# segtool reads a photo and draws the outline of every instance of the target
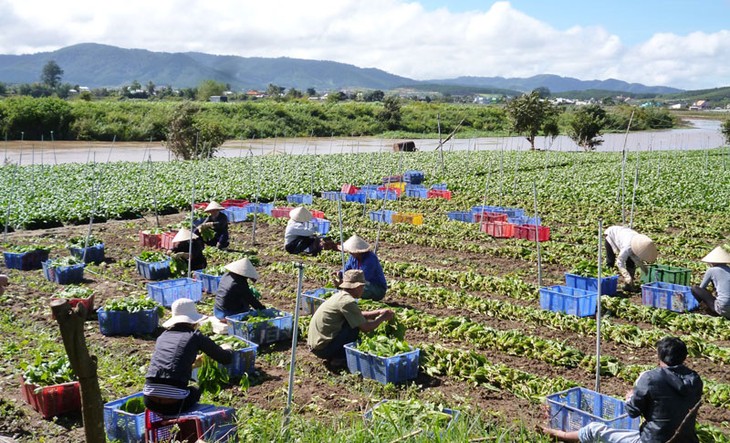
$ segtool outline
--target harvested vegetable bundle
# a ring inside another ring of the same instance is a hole
[[[359,351],[382,357],[391,357],[395,355],[411,351],[410,346],[403,340],[388,337],[384,335],[379,335],[372,337],[366,337],[361,340],[357,347]]]
[[[67,256],[59,259],[52,260],[50,266],[54,268],[65,267],[71,266],[83,263],[81,260],[73,256]]]
[[[140,414],[145,412],[145,407],[143,397],[139,396],[137,397],[133,397],[128,399],[120,408],[120,410],[132,414]]]
[[[409,429],[421,429],[430,432],[436,432],[447,428],[452,419],[452,415],[444,411],[443,405],[426,402],[421,402],[415,399],[407,400],[391,400],[382,402],[373,408],[371,420],[378,421],[395,427],[401,425],[405,422]]]
[[[581,260],[571,271],[570,273],[584,277],[597,277],[598,270],[596,262],[585,260]]]
[[[16,253],[26,253],[36,251],[46,251],[50,252],[51,248],[50,247],[34,245],[15,245],[9,247],[5,252]]]
[[[34,364],[26,366],[23,373],[23,378],[26,383],[41,386],[48,386],[66,383],[74,381],[76,377],[72,370],[67,356],[62,356],[49,361],[43,361],[41,355],[36,355]]]
[[[103,308],[108,311],[126,311],[132,313],[147,310],[156,309],[159,316],[164,314],[164,308],[159,303],[149,298],[143,297],[130,296],[125,298],[108,300]]]
[[[146,262],[161,262],[167,260],[168,256],[159,251],[142,251],[139,255],[139,259]]]
[[[81,236],[73,237],[68,240],[66,244],[66,248],[79,248],[90,247],[98,244],[102,244],[103,242],[102,240],[95,238],[93,235],[88,237],[88,244],[86,241],[86,236]]]
[[[77,298],[82,299],[90,297],[93,293],[93,290],[89,288],[77,285],[69,285],[62,290],[54,294],[55,297],[60,298],[68,299]]]
[[[222,388],[228,384],[230,380],[228,372],[225,367],[219,366],[217,362],[206,355],[202,355],[202,363],[198,373],[198,385],[201,391],[205,392],[209,392],[216,396],[220,392]]]

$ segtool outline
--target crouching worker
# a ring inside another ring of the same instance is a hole
[[[202,224],[195,228],[196,234],[201,235],[202,230],[212,229],[213,235],[210,239],[204,242],[206,245],[216,247],[221,250],[226,249],[229,245],[229,235],[228,226],[229,222],[227,216],[222,212],[225,208],[215,201],[211,201],[203,211],[209,214],[204,220]]]
[[[701,260],[711,266],[705,273],[702,281],[699,286],[693,286],[691,289],[692,294],[700,303],[704,303],[708,308],[712,315],[722,316],[730,320],[730,265],[730,254],[723,246],[719,246],[714,249]],[[717,295],[716,298],[707,288],[711,282]]]
[[[350,270],[345,272],[343,281],[340,285],[341,290],[336,292],[329,298],[323,302],[315,312],[311,320],[308,332],[308,344],[312,352],[318,357],[327,360],[333,366],[343,366],[345,362],[345,352],[344,345],[357,340],[360,331],[367,332],[371,331],[378,327],[382,322],[391,320],[394,316],[394,312],[386,309],[362,312],[359,307],[357,301],[362,295],[366,284],[363,272],[359,270]]]
[[[363,239],[356,235],[354,235],[342,244],[342,250],[350,254],[350,257],[345,264],[343,271],[338,271],[335,275],[334,285],[339,287],[340,281],[342,277],[342,273],[352,269],[362,270],[366,280],[366,284],[362,298],[379,301],[384,298],[387,288],[387,283],[379,260],[369,244]]]
[[[307,223],[311,221],[313,217],[310,211],[303,207],[298,207],[291,210],[289,214],[289,220],[285,232],[285,249],[288,253],[295,254],[299,254],[304,253],[316,256],[324,249],[334,250],[336,245],[328,238],[320,238],[317,232],[312,228],[308,227]]]
[[[9,280],[8,276],[4,274],[0,274],[0,296],[4,293],[6,288],[9,284]]]
[[[191,378],[193,366],[200,351],[222,364],[230,364],[233,356],[229,346],[220,347],[208,337],[197,330],[197,326],[207,316],[199,314],[193,301],[189,299],[183,298],[172,303],[172,317],[162,324],[167,329],[158,337],[146,377],[143,393],[145,406],[152,411],[165,415],[178,415],[193,408],[199,400],[201,391],[196,387],[187,385]]]
[[[635,277],[635,272],[637,267],[641,268],[642,273],[646,274],[648,271],[646,264],[655,262],[658,254],[656,246],[652,240],[647,236],[639,233],[629,228],[621,226],[611,226],[605,230],[605,242],[607,261],[609,267],[616,265],[622,277],[627,289],[632,289]]]
[[[225,317],[246,312],[251,308],[256,309],[265,309],[265,306],[255,298],[248,283],[249,278],[254,282],[258,280],[259,276],[256,270],[248,258],[240,259],[225,266],[226,272],[222,277],[215,295],[214,313],[216,318],[225,321]]]
[[[565,442],[591,443],[596,442],[623,443],[657,442],[698,443],[698,438],[695,431],[695,422],[701,399],[703,384],[698,374],[684,365],[684,361],[687,355],[686,345],[679,338],[665,337],[657,343],[659,367],[642,373],[636,381],[633,390],[627,394],[626,409],[629,416],[633,418],[641,416],[645,419],[639,430],[612,429],[600,422],[592,422],[576,431],[562,431],[550,428],[542,428],[545,433]]]
[[[203,250],[205,246],[199,236],[193,233],[189,229],[181,228],[172,240],[172,248],[169,252],[172,257],[187,262],[190,260],[191,270],[201,270],[207,267],[207,260],[203,254]]]

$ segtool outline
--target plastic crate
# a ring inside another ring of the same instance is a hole
[[[392,215],[392,223],[407,223],[415,225],[423,225],[423,215],[419,213],[401,212]]]
[[[254,310],[244,313],[226,317],[228,324],[229,335],[233,335],[241,337],[260,345],[291,339],[293,323],[291,314],[273,308],[269,308],[264,310]],[[266,315],[272,319],[268,321],[251,324],[246,323],[246,318],[255,315]]]
[[[42,269],[42,263],[48,260],[49,252],[48,250],[35,250],[30,252],[21,253],[3,252],[4,260],[7,268],[12,269],[27,270]]]
[[[540,242],[549,241],[550,237],[550,228],[546,226],[522,225],[519,225],[515,227],[515,237],[521,239],[532,241],[536,240]]]
[[[384,184],[392,183],[403,182],[403,175],[392,175],[394,176],[389,176],[383,177],[382,182]]]
[[[240,337],[235,338],[245,342],[246,346],[245,348],[232,351],[233,355],[233,359],[231,363],[227,365],[220,365],[226,368],[230,377],[235,378],[242,377],[245,373],[252,374],[255,368],[255,361],[257,353],[258,345]]]
[[[474,213],[488,213],[503,214],[503,208],[499,206],[483,205],[479,205],[481,206],[474,206],[471,208],[471,212]]]
[[[68,248],[71,255],[80,259],[83,259],[85,263],[93,263],[98,264],[104,261],[105,257],[105,248],[103,243],[83,248]],[[86,251],[86,255],[84,257],[84,251]]]
[[[336,201],[340,200],[344,201],[344,196],[341,192],[337,191],[323,191],[321,194],[321,198],[326,199],[324,200]]]
[[[460,417],[460,411],[447,408],[443,408],[441,412],[451,416],[451,418],[448,423],[441,432],[441,436],[445,432],[447,432]],[[365,421],[369,421],[373,420],[373,415],[376,410],[382,405],[390,401],[399,401],[397,400],[390,400],[384,399],[374,405],[364,413],[363,417]],[[429,431],[431,434],[434,430]],[[433,437],[433,434],[428,436]]]
[[[690,286],[691,270],[686,268],[655,264],[648,266],[648,274],[642,274],[641,283],[661,282],[670,283],[679,285]]]
[[[134,257],[138,274],[148,280],[161,280],[169,278],[171,274],[170,267],[171,259],[169,258],[163,261],[155,262],[146,262],[137,257]]]
[[[104,424],[106,433],[108,440],[132,443],[140,443],[144,442],[145,428],[145,413],[134,414],[126,412],[121,409],[128,400],[135,398],[143,398],[142,392],[132,394],[132,395],[108,402],[104,404]]]
[[[473,214],[473,218],[474,222],[493,222],[497,221],[502,222],[508,222],[506,214],[495,212],[470,212]]]
[[[581,387],[577,387],[546,396],[546,398],[550,411],[550,427],[566,431],[575,431],[591,422],[601,422],[610,428],[619,429],[628,429],[639,430],[640,418],[632,418],[627,415],[624,401]]]
[[[325,215],[323,211],[311,209],[310,212],[314,218],[324,219],[325,217]]]
[[[359,190],[357,187],[351,184],[343,184],[341,188],[341,193],[346,194],[354,194],[358,192]]]
[[[380,222],[385,222],[389,224],[393,223],[392,216],[397,212],[390,210],[379,210],[375,211],[369,211],[369,217],[371,221]]]
[[[41,414],[44,419],[48,419],[52,417],[81,410],[80,386],[78,381],[41,387],[34,384],[26,383],[21,377],[21,394],[23,399],[35,410]]]
[[[306,223],[307,228],[314,230],[320,234],[323,235],[327,234],[330,230],[331,225],[331,221],[319,218],[313,218],[312,220]]]
[[[175,236],[177,233],[177,231],[170,231],[161,234],[160,247],[163,249],[170,250],[173,248],[172,241]],[[229,220],[230,222],[230,217]]]
[[[689,286],[680,285],[662,282],[654,282],[641,285],[642,295],[642,304],[646,305],[678,312],[684,312],[693,310],[698,308],[699,304],[692,294]]]
[[[452,196],[452,195],[451,191],[445,190],[429,190],[427,193],[427,198],[442,198],[447,200],[451,200]]]
[[[361,185],[360,190],[361,192],[366,191],[377,191],[378,188],[382,185],[372,184]]]
[[[432,184],[430,188],[432,190],[446,191],[447,189],[447,184],[443,183],[439,183],[435,184]]]
[[[422,171],[412,170],[407,170],[403,175],[403,181],[410,184],[419,184],[423,182],[424,178],[424,174]]]
[[[231,206],[222,211],[226,216],[230,224],[231,223],[240,223],[246,221],[249,213],[248,206],[241,207],[235,206]]]
[[[139,231],[140,246],[144,247],[159,248],[161,247],[161,234],[154,234],[146,233],[143,231]]]
[[[270,216],[274,207],[272,203],[251,203],[245,207],[248,214],[257,213],[263,213]]]
[[[480,226],[480,230],[495,238],[513,238],[515,233],[515,225],[505,222],[494,221],[496,222],[482,222]]]
[[[224,208],[237,207],[245,207],[250,203],[248,200],[242,199],[228,199],[226,200],[225,200],[220,203]]]
[[[147,442],[162,442],[172,441],[173,437],[177,441],[206,441],[219,443],[236,441],[237,432],[236,419],[236,412],[234,408],[202,404],[198,404],[192,409],[177,416],[163,416],[149,410],[145,410],[145,433]]]
[[[598,292],[598,277],[585,277],[569,273],[565,273],[566,286],[593,292]],[[614,276],[604,277],[601,278],[601,295],[614,296],[617,291],[619,277],[615,274]]]
[[[330,288],[320,288],[314,290],[306,291],[301,294],[300,307],[300,313],[304,315],[312,315],[325,300],[322,296],[326,293],[336,292],[338,289]]]
[[[428,192],[428,190],[424,188],[423,189],[417,188],[413,188],[415,189],[406,189],[406,195],[407,197],[418,198],[427,198]]]
[[[194,209],[198,209],[202,210],[206,208],[209,203],[205,202],[200,202],[198,203],[194,203],[193,206]]]
[[[289,216],[290,211],[295,208],[289,207],[278,207],[273,209],[271,215],[275,218],[288,218]]]
[[[195,302],[202,300],[202,282],[189,278],[174,279],[151,283],[147,283],[148,295],[149,298],[156,301],[165,307],[171,307],[174,301],[183,298],[187,298]]]
[[[354,194],[344,194],[344,201],[349,202],[362,203],[366,203],[367,198],[368,198],[366,194],[362,192],[358,192]]]
[[[72,298],[66,299],[72,309],[79,304],[83,305],[88,313],[93,312],[94,308],[94,293],[88,297],[84,298]],[[63,298],[52,296],[51,300],[60,300]],[[52,310],[52,318],[55,319],[55,315]]]
[[[593,291],[588,291],[561,285],[539,288],[540,307],[545,310],[564,313],[581,317],[593,316],[596,312],[597,300],[597,293]]]
[[[400,194],[399,194],[397,189],[390,189],[388,190],[379,190],[375,192],[375,199],[396,200],[397,200]]]
[[[159,317],[156,309],[144,310],[136,312],[120,311],[108,311],[100,307],[97,311],[97,315],[101,333],[106,336],[121,335],[135,335],[150,334],[154,332],[158,326],[159,322]]]
[[[201,282],[202,286],[202,291],[211,294],[215,294],[218,288],[222,276],[218,276],[204,273],[203,271],[193,271],[192,274],[194,280]]]
[[[359,373],[365,378],[373,379],[383,384],[390,383],[397,384],[411,379],[415,379],[418,375],[420,350],[411,348],[412,350],[408,352],[389,357],[381,357],[366,353],[357,350],[357,342],[352,342],[344,346],[346,353],[346,357],[348,368],[351,373]]]
[[[447,214],[448,219],[463,222],[469,222],[469,223],[474,221],[474,214],[469,211],[448,211]]]
[[[313,196],[310,194],[291,194],[287,196],[287,203],[302,204],[312,204],[313,202]]]
[[[43,273],[46,279],[60,284],[70,284],[81,283],[83,280],[83,274],[85,265],[84,263],[68,266],[54,267],[52,266],[53,260],[45,260],[42,264]]]

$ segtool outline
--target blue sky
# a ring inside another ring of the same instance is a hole
[[[474,76],[529,77],[543,73],[588,80],[618,79],[623,81],[688,89],[703,89],[730,85],[730,0],[502,0],[310,0],[218,0],[209,3],[196,0],[104,0],[75,0],[71,8],[68,3],[43,0],[0,0],[0,54],[20,54],[50,51],[78,43],[89,42],[167,52],[197,51],[213,54],[253,57],[284,57],[336,61],[366,68],[376,68],[401,76],[421,80]]]

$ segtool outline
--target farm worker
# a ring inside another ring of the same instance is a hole
[[[635,271],[638,265],[645,275],[648,271],[645,263],[653,263],[657,257],[657,249],[655,244],[650,238],[627,227],[619,226],[611,226],[605,230],[605,241],[607,260],[607,265],[610,267],[617,266],[625,284],[630,287],[633,283]]]
[[[702,281],[699,286],[693,286],[691,289],[692,294],[700,303],[704,302],[707,306],[712,314],[725,317],[730,320],[730,265],[730,252],[725,248],[728,246],[718,246],[700,260],[709,264],[710,268],[705,273]],[[706,289],[711,282],[718,297],[713,296],[711,292]]]
[[[9,280],[8,276],[4,274],[0,274],[0,295],[2,295],[9,284]]]
[[[387,288],[387,283],[380,263],[375,253],[371,251],[371,246],[363,239],[356,235],[354,235],[342,244],[342,250],[350,254],[343,270],[336,273],[334,284],[338,287],[342,277],[342,273],[352,269],[358,269],[363,271],[366,279],[366,284],[362,298],[365,299],[370,299],[378,301],[383,299]]]
[[[306,253],[317,256],[323,249],[335,249],[334,243],[329,238],[320,238],[316,230],[307,225],[313,218],[310,211],[303,207],[298,207],[291,210],[289,214],[289,220],[286,227],[284,240],[286,251],[292,254]]]
[[[172,303],[172,317],[163,323],[163,327],[168,328],[157,339],[151,361],[145,377],[146,379],[143,390],[145,407],[162,415],[177,415],[194,407],[200,398],[200,390],[196,387],[188,385],[199,350],[222,364],[232,363],[233,355],[228,345],[219,346],[208,337],[197,330],[198,324],[207,317],[198,313],[193,300],[182,298]]]
[[[250,308],[260,310],[266,307],[255,298],[248,283],[248,279],[254,281],[258,280],[259,275],[251,262],[247,257],[242,259],[228,264],[224,267],[227,271],[222,277],[215,295],[214,313],[216,318],[225,321],[225,317],[249,311]]]
[[[638,377],[632,390],[628,392],[625,406],[629,416],[633,418],[642,416],[644,421],[639,430],[612,429],[600,422],[592,422],[576,431],[562,431],[550,428],[542,428],[545,433],[566,442],[653,443],[675,442],[690,443],[699,442],[695,430],[695,422],[701,399],[703,383],[698,374],[683,364],[688,352],[686,346],[679,338],[665,337],[657,343],[659,366],[654,369],[644,372]]]
[[[207,267],[207,260],[203,254],[204,244],[198,236],[187,229],[183,228],[177,232],[172,241],[173,247],[170,251],[171,255],[175,258],[188,261],[190,252],[192,250],[191,270],[201,270]],[[190,243],[192,240],[192,249],[190,249]]]
[[[384,309],[362,312],[356,300],[362,297],[366,284],[364,273],[360,270],[349,270],[344,273],[344,278],[340,285],[341,290],[336,292],[319,306],[312,317],[309,328],[307,341],[311,351],[319,358],[327,359],[332,366],[340,366],[344,364],[345,351],[343,346],[358,339],[359,331],[368,332],[378,327],[382,322],[391,320],[394,316],[394,312],[388,309]]]
[[[197,227],[195,231],[199,234],[206,229],[212,229],[214,233],[213,237],[209,240],[203,242],[209,246],[214,246],[220,249],[226,249],[229,245],[228,217],[222,212],[225,208],[215,201],[211,201],[203,211],[209,214],[204,220],[202,224]]]

